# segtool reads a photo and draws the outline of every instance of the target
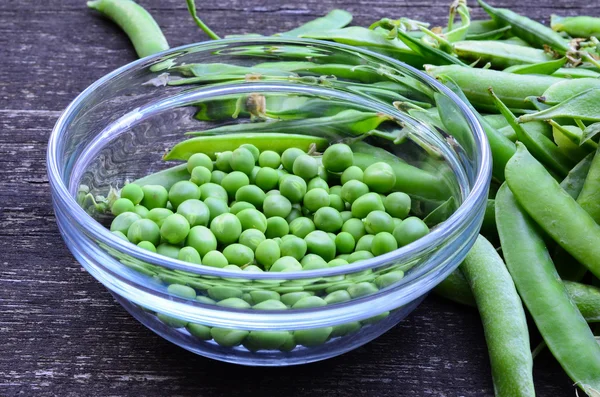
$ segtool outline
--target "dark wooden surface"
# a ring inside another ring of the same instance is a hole
[[[153,334],[128,315],[97,282],[80,267],[63,244],[54,221],[45,167],[46,142],[57,118],[69,102],[89,84],[115,68],[136,59],[127,39],[113,24],[87,9],[81,0],[1,0],[0,9],[0,396],[230,396],[258,394],[268,396],[493,396],[493,389],[482,327],[476,312],[430,296],[410,317],[378,340],[343,356],[319,363],[291,368],[249,368],[220,363],[188,353]],[[448,1],[426,0],[301,0],[222,0],[217,2],[197,1],[201,15],[220,34],[255,32],[267,34],[288,29],[337,7],[353,12],[356,24],[365,25],[381,17],[409,17],[441,24],[445,19]],[[145,0],[141,2],[155,15],[172,47],[206,39],[189,17],[183,0]],[[493,5],[506,6],[547,23],[550,13],[598,15],[597,2],[581,0],[533,1],[496,0]],[[574,387],[547,351],[534,361],[538,396],[573,396]],[[482,11],[474,6],[474,17],[482,17]]]

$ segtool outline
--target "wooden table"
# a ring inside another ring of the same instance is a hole
[[[239,395],[292,396],[485,396],[494,395],[482,325],[476,311],[431,297],[398,326],[374,342],[345,355],[319,363],[291,368],[250,368],[221,363],[196,356],[158,337],[129,316],[102,286],[80,267],[63,243],[56,226],[50,199],[45,163],[46,144],[55,121],[68,103],[89,84],[116,68],[136,59],[130,43],[115,25],[86,8],[83,0],[12,1],[0,1],[0,187],[0,396],[235,396]],[[221,35],[251,32],[267,34],[287,30],[337,7],[354,13],[356,24],[365,26],[380,18],[405,16],[440,24],[445,22],[448,2],[433,0],[304,0],[222,0],[218,2],[198,1],[200,15]],[[183,0],[145,0],[141,2],[153,13],[173,47],[207,39],[192,22]],[[547,23],[551,13],[599,15],[593,1],[576,0],[532,1],[496,0],[493,5],[508,7]],[[538,396],[574,396],[574,387],[547,350],[536,359],[535,374]],[[483,17],[482,9],[474,8],[474,17]]]

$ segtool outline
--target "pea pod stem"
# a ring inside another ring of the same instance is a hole
[[[221,38],[209,28],[197,15],[195,0],[186,0],[188,10],[193,19],[200,29],[209,36],[210,39],[217,40]]]

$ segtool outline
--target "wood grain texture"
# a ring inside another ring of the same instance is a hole
[[[256,394],[270,396],[492,396],[493,392],[483,331],[476,311],[430,297],[410,317],[378,340],[343,356],[319,363],[291,368],[247,368],[211,361],[187,352],[158,337],[131,318],[93,278],[81,269],[61,240],[54,220],[45,167],[46,143],[55,120],[72,99],[88,85],[111,70],[135,59],[135,52],[116,26],[86,8],[84,1],[67,0],[27,1],[5,0],[0,3],[0,51],[3,63],[0,73],[0,331],[0,396],[236,396]],[[302,2],[287,0],[224,0],[214,3],[197,2],[204,20],[221,35],[254,32],[267,34],[288,29],[338,7],[354,13],[356,24],[365,25],[381,17],[405,16],[441,24],[446,19],[447,1],[426,0],[382,0],[306,0]],[[183,0],[145,0],[140,2],[155,15],[172,47],[206,39],[189,17]],[[594,2],[580,0],[532,1],[497,0],[494,5],[508,7],[547,23],[550,13],[598,15]],[[539,396],[574,396],[574,387],[547,351],[536,360],[536,385]],[[482,11],[474,7],[474,17],[482,17]]]

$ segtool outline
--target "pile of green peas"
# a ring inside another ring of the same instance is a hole
[[[430,231],[421,219],[410,215],[411,199],[407,194],[394,190],[396,177],[390,165],[384,162],[377,162],[363,169],[353,165],[353,152],[349,145],[338,143],[328,147],[322,155],[308,153],[298,148],[288,148],[281,154],[268,150],[261,151],[251,144],[244,144],[232,151],[217,153],[215,162],[205,153],[192,154],[187,163],[190,179],[177,182],[168,189],[160,185],[125,184],[110,210],[115,215],[109,229],[119,237],[150,251],[191,263],[234,270],[284,272],[321,269],[344,265],[387,253],[423,237]]]

